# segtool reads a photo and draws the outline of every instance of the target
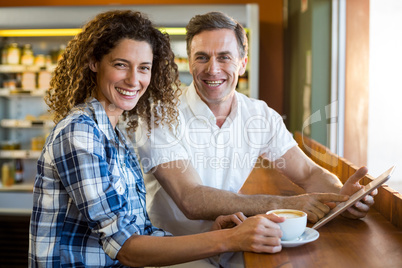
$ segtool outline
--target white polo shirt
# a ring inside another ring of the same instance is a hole
[[[238,192],[254,167],[259,155],[272,161],[276,160],[297,144],[285,126],[280,115],[268,106],[265,102],[249,98],[242,94],[236,92],[229,116],[220,129],[216,124],[216,119],[213,113],[197,94],[192,83],[183,93],[180,98],[179,125],[171,131],[166,127],[152,128],[151,135],[147,135],[148,130],[141,126],[136,132],[136,144],[144,172],[148,173],[153,167],[163,164],[168,165],[172,161],[182,159],[190,159],[192,164],[197,171],[204,185],[233,192]],[[207,231],[211,228],[212,221],[197,221],[187,219],[151,173],[144,175],[147,192],[147,210],[153,225],[177,235],[193,234]]]

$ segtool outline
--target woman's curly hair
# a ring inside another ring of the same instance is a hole
[[[50,107],[49,111],[53,112],[55,124],[66,116],[74,106],[84,103],[94,94],[97,87],[96,73],[92,72],[90,68],[90,60],[98,62],[114,48],[123,39],[131,39],[137,41],[144,41],[150,44],[153,53],[152,74],[150,83],[146,91],[132,110],[123,112],[123,118],[127,123],[127,128],[134,131],[138,125],[138,119],[142,118],[147,124],[149,130],[151,130],[151,123],[158,125],[162,123],[170,126],[176,123],[178,113],[177,108],[178,97],[181,92],[178,69],[174,61],[174,54],[171,49],[169,36],[155,28],[147,16],[142,13],[129,10],[114,10],[99,14],[85,25],[82,31],[69,42],[61,59],[56,67],[50,83],[50,88],[45,97],[46,104]]]

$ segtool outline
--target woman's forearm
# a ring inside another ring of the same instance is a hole
[[[227,232],[231,230],[221,230],[217,231],[187,236],[167,237],[157,237],[141,235],[134,235],[127,240],[119,252],[117,257],[122,264],[134,267],[153,266],[162,266],[176,264],[210,257],[232,249],[227,247]]]
[[[226,229],[185,236],[169,237],[154,237],[150,236],[134,235],[126,241],[116,257],[124,265],[137,267],[146,266],[160,266],[176,264],[214,256],[224,252],[249,251],[260,253],[273,253],[281,251],[281,244],[280,239],[282,233],[277,223],[281,222],[285,219],[272,214],[270,215],[259,215],[248,218],[242,223],[234,228]]]

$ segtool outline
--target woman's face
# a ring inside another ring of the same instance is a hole
[[[130,39],[122,39],[114,49],[108,54],[104,56],[100,62],[94,62],[90,64],[91,70],[96,73],[97,80],[96,97],[99,102],[101,102],[113,126],[115,126],[120,115],[125,111],[133,109],[137,103],[139,99],[145,92],[150,82],[153,56],[151,45],[144,41],[137,41]]]

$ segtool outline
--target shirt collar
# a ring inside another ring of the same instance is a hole
[[[195,116],[202,120],[209,122],[213,125],[216,125],[216,117],[209,108],[207,104],[203,101],[197,93],[193,81],[187,89],[185,94],[189,107]],[[237,103],[239,99],[236,92],[235,92],[233,101],[231,105],[231,111],[228,117],[230,120],[225,121],[224,125],[229,124],[234,120],[237,114],[238,105]]]
[[[85,110],[85,112],[89,114],[94,120],[96,122],[100,129],[106,136],[109,140],[115,139],[116,138],[116,134],[103,106],[102,105],[98,100],[92,97],[87,103]]]

